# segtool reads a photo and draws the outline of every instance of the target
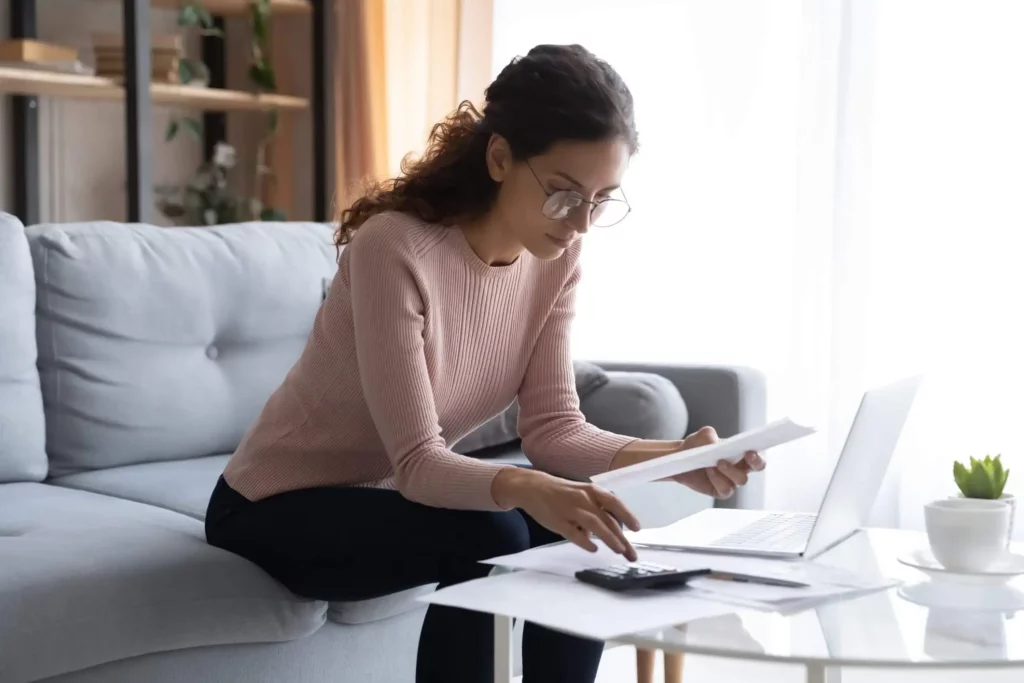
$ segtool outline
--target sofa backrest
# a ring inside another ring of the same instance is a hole
[[[44,401],[50,472],[53,476],[145,462],[181,459],[231,452],[301,352],[322,299],[323,281],[337,270],[329,226],[312,223],[249,223],[203,228],[162,228],[148,225],[96,222],[31,226],[27,232],[36,274],[38,363]]]
[[[0,212],[0,483],[18,481],[42,481],[47,474],[43,404],[36,364],[37,352],[35,320],[35,288],[32,263],[23,226],[15,216]]]

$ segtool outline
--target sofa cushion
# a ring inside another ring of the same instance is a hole
[[[219,455],[185,460],[147,463],[79,473],[51,479],[48,483],[93,492],[144,503],[184,514],[198,520],[204,519],[211,493],[231,455]]]
[[[425,609],[425,604],[417,601],[421,597],[427,595],[436,589],[436,583],[412,588],[375,599],[349,602],[331,602],[327,613],[328,619],[337,623],[353,625],[364,624],[391,618],[418,609]]]
[[[647,439],[678,439],[684,437],[688,426],[688,412],[684,401],[675,385],[665,377],[653,373],[616,371],[607,373],[592,363],[576,362],[576,387],[580,400],[580,409],[587,421],[607,431]],[[495,456],[490,449],[503,454],[506,450],[499,447],[517,441],[518,403],[513,403],[510,407],[476,429],[453,446],[455,452],[488,458]]]
[[[50,480],[51,484],[112,496],[155,506],[187,515],[199,521],[204,519],[210,495],[230,456],[223,455],[196,459],[142,464],[74,474]],[[425,608],[415,599],[435,588],[431,585],[416,588],[370,600],[329,603],[328,619],[345,624],[362,624],[394,617],[414,609]],[[511,448],[506,454],[493,456],[509,462],[526,463],[520,451]]]
[[[27,230],[36,274],[40,373],[46,413],[46,434],[52,475],[156,461],[191,458],[231,452],[301,352],[321,302],[322,280],[337,268],[330,227],[311,223],[253,223],[200,228],[169,229],[146,225],[97,222],[33,226]]]
[[[614,371],[607,373],[608,380],[605,385],[581,399],[580,407],[587,421],[607,431],[643,439],[670,440],[681,439],[686,435],[689,419],[687,407],[677,388],[669,379],[655,373]]]
[[[231,643],[276,642],[310,635],[325,622],[326,603],[296,598],[252,563],[205,543],[201,522],[166,510],[101,495],[38,483],[0,484],[0,680],[9,683],[34,680],[107,662],[159,651]]]
[[[14,216],[0,212],[0,482],[27,481],[41,481],[47,476],[47,459],[45,449],[45,428],[42,397],[36,364],[37,354],[35,316],[35,287],[32,262],[23,226]]]

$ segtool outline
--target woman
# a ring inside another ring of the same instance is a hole
[[[574,292],[580,277],[580,238],[592,226],[617,222],[629,211],[619,188],[637,142],[631,94],[616,72],[581,47],[539,46],[506,67],[488,89],[482,115],[467,103],[433,130],[427,154],[395,180],[375,186],[342,214],[338,233],[339,269],[303,353],[234,454],[212,496],[206,521],[208,542],[251,559],[298,595],[329,600],[362,600],[437,581],[441,587],[487,575],[489,567],[478,561],[564,538],[593,552],[595,537],[630,561],[636,557],[619,524],[638,529],[636,519],[617,497],[586,482],[592,475],[714,440],[714,430],[703,429],[682,441],[644,441],[606,432],[586,423],[578,408],[569,344]],[[456,683],[491,681],[493,652],[491,616],[432,605],[421,629],[416,681]],[[523,660],[525,683],[593,681],[603,645],[526,624]],[[448,447],[519,397],[522,446],[534,468],[518,468],[454,454]],[[680,482],[705,494],[726,497],[764,462],[753,452],[738,467],[728,463],[680,477]]]

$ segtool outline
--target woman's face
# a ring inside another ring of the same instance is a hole
[[[523,161],[513,160],[505,141],[495,136],[488,150],[488,165],[492,178],[501,184],[496,205],[497,216],[505,228],[523,247],[537,258],[556,259],[572,242],[588,232],[596,215],[598,225],[623,216],[628,210],[619,189],[628,166],[629,152],[626,143],[619,139],[595,142],[568,141],[556,143],[545,153]],[[594,204],[613,199],[596,210]]]

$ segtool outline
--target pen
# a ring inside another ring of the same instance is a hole
[[[729,581],[744,583],[753,583],[772,586],[799,588],[807,588],[809,584],[789,580],[770,577],[765,577],[731,573],[725,572],[711,572],[706,578],[718,580]]]

